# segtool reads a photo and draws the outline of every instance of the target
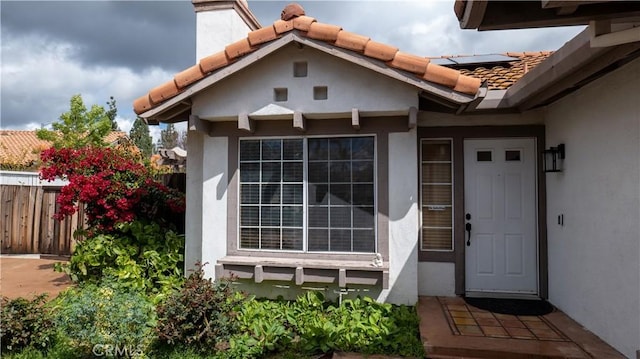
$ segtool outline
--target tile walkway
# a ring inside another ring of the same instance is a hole
[[[470,306],[460,297],[420,297],[417,310],[420,317],[420,332],[428,358],[440,359],[453,358],[590,358],[614,359],[625,357],[560,311],[556,311],[543,316],[518,316],[493,313]]]

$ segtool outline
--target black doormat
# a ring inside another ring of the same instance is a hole
[[[495,313],[526,316],[538,316],[547,314],[552,312],[554,308],[551,304],[544,300],[509,299],[497,298],[480,298],[464,297],[466,303],[477,308],[489,311]]]

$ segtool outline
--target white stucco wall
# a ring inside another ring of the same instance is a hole
[[[210,137],[202,133],[193,131],[189,133],[188,149],[189,157],[187,168],[187,195],[185,249],[185,268],[188,275],[188,270],[193,269],[195,262],[208,263],[204,268],[205,276],[213,278],[215,273],[215,265],[218,259],[226,256],[227,206],[227,190],[228,182],[227,178],[228,162],[228,137]]]
[[[241,39],[246,37],[250,29],[234,9],[221,9],[217,10],[202,12],[196,12],[196,61],[223,50],[228,45]]]
[[[203,170],[202,199],[203,203],[202,218],[202,263],[210,263],[205,268],[205,275],[213,278],[215,273],[214,267],[218,260],[226,255],[227,239],[227,205],[228,169],[228,137],[211,137],[205,136],[203,143]]]
[[[422,296],[455,296],[455,264],[450,262],[420,262],[418,265],[418,294]]]
[[[417,250],[419,231],[418,212],[417,203],[418,199],[417,168],[417,132],[415,128],[407,133],[390,133],[388,142],[389,152],[389,165],[388,169],[389,189],[389,260],[390,264],[389,275],[389,289],[382,291],[379,300],[397,304],[415,305],[418,298],[418,261]]]
[[[351,114],[352,108],[357,108],[363,117],[368,112],[382,111],[386,114],[406,114],[410,106],[418,107],[418,91],[415,87],[309,47],[299,48],[293,44],[289,44],[206,90],[193,99],[193,113],[197,113],[202,119],[237,119],[240,112],[250,114],[272,103],[296,111],[300,111],[307,116],[317,115],[326,118],[334,114]],[[294,77],[293,72],[294,62],[307,61],[308,77]],[[329,97],[325,100],[314,100],[313,93],[314,86],[327,86]],[[288,88],[288,101],[274,101],[274,88]]]
[[[546,174],[549,269],[549,299],[556,306],[627,356],[635,358],[640,345],[640,96],[640,60],[635,60],[548,107],[546,118],[546,147],[563,143],[567,146],[563,172]],[[564,226],[558,225],[557,215],[564,214]]]

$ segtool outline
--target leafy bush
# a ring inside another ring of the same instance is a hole
[[[0,333],[0,340],[3,350],[12,351],[17,351],[29,346],[32,346],[39,349],[45,349],[51,345],[55,334],[49,311],[45,305],[47,296],[46,294],[41,294],[30,300],[23,298],[19,298],[11,300],[3,296],[0,300],[1,320]]]
[[[340,351],[349,351],[367,354],[390,354],[422,357],[424,353],[418,330],[419,321],[414,308],[410,307],[379,303],[370,298],[359,298],[351,300],[344,300],[340,306],[326,302],[320,292],[308,292],[293,302],[249,300],[244,304],[238,318],[243,333],[248,334],[253,341],[245,338],[237,346],[242,347],[242,342],[249,343],[254,351],[261,349],[254,357],[273,351],[280,352],[294,351],[305,353]]]
[[[56,299],[54,317],[54,322],[67,341],[66,344],[74,348],[83,355],[89,355],[95,345],[109,345],[127,349],[130,352],[145,353],[154,338],[154,329],[156,322],[154,307],[142,294],[113,286],[106,285],[100,286],[88,284],[78,288],[71,288],[64,292]]]
[[[77,202],[84,202],[86,206],[87,222],[89,226],[102,232],[110,232],[118,223],[129,222],[138,219],[166,223],[170,223],[167,219],[177,214],[182,214],[185,208],[184,195],[155,181],[151,170],[140,163],[138,158],[129,152],[113,148],[87,147],[77,149],[52,147],[41,154],[43,165],[40,171],[41,177],[46,180],[53,180],[58,177],[68,179],[70,183],[62,188],[58,201],[60,208],[56,216],[58,220],[75,213],[78,209]]]
[[[258,300],[251,298],[244,303],[238,317],[243,335],[232,338],[231,344],[231,348],[234,353],[238,353],[238,357],[245,357],[249,358],[256,357],[268,352],[287,350],[295,339],[295,334],[292,329],[292,311],[288,302],[282,301]],[[229,353],[231,358],[235,358],[234,354]]]
[[[104,279],[109,279],[124,287],[144,291],[154,296],[158,302],[169,293],[180,286],[183,280],[183,259],[184,237],[163,229],[158,224],[140,221],[116,225],[118,233],[108,234],[100,234],[82,241],[77,244],[68,264],[58,265],[57,269],[68,274],[74,281],[81,282],[98,283]]]
[[[224,280],[213,282],[209,279],[204,279],[204,273],[200,265],[185,282],[181,290],[171,295],[157,307],[158,319],[157,333],[161,343],[171,345],[179,345],[189,346],[204,351],[224,351],[230,347],[230,338],[238,332],[239,326],[236,318],[236,314],[245,297],[231,288],[231,282]]]

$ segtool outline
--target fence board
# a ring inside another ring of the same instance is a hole
[[[59,194],[59,189],[44,188],[37,186],[0,185],[0,217],[2,229],[0,233],[0,253],[31,253],[63,255],[70,255],[75,244],[73,233],[78,229],[84,227],[85,221],[83,205],[80,206],[80,211],[73,216],[59,222],[52,218],[57,208],[56,200]]]
[[[15,253],[20,253],[24,251],[21,247],[22,243],[22,239],[19,232],[20,221],[20,216],[19,216],[22,199],[21,194],[18,187],[16,188],[15,195],[13,202],[12,218],[11,223],[12,223],[11,234],[11,243],[10,247],[12,251],[18,251]]]
[[[2,251],[5,252],[9,251],[11,246],[11,236],[12,218],[11,213],[13,209],[13,201],[15,188],[2,186],[2,205],[1,209],[2,213],[3,224]]]
[[[34,241],[33,248],[39,252],[40,252],[41,227],[42,217],[43,199],[43,195],[44,191],[42,187],[35,187],[36,189],[35,205],[34,209],[33,228],[33,237]]]

